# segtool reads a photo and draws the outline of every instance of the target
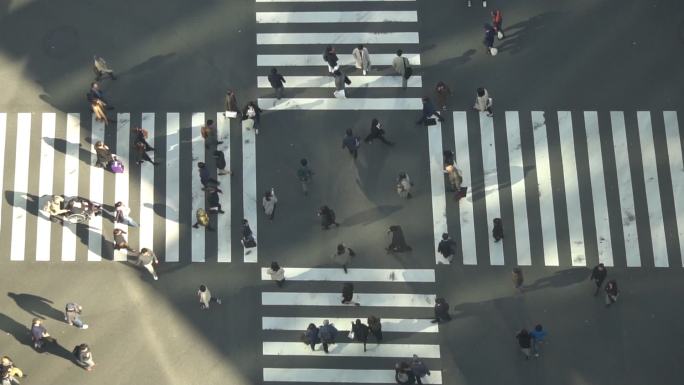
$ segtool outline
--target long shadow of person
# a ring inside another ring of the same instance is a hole
[[[31,340],[30,331],[27,327],[17,322],[13,319],[9,317],[4,314],[0,313],[0,330],[4,331],[5,333],[13,336],[20,344],[32,347],[33,345]]]
[[[567,286],[586,280],[590,274],[590,269],[583,267],[576,268],[572,268],[555,272],[553,275],[544,277],[537,280],[533,283],[522,287],[524,291],[530,291],[537,290],[549,287],[555,287],[555,288]]]
[[[52,306],[53,301],[40,296],[24,293],[20,293],[8,292],[8,297],[12,298],[19,307],[33,316],[42,319],[51,318],[59,321],[63,321],[64,315],[62,311],[56,309]]]

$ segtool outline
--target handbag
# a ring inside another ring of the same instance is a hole
[[[436,125],[437,122],[435,118],[429,118],[425,120],[425,126],[432,126]]]
[[[346,85],[350,85],[352,83],[350,79],[346,76],[345,75],[344,82]]]
[[[504,34],[500,29],[497,33],[497,36],[499,40],[502,40],[504,38]]]
[[[354,339],[354,332],[352,331],[350,331],[347,337],[352,340]]]
[[[405,58],[403,58],[403,59],[405,70],[404,78],[407,79],[409,79],[412,75],[413,72],[411,67],[408,64],[408,60]]]

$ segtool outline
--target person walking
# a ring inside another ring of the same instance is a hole
[[[141,165],[146,161],[151,163],[155,166],[159,165],[159,162],[156,162],[151,159],[147,153],[146,150],[145,144],[142,142],[136,142],[134,145],[135,150],[137,155],[137,159],[136,164]]]
[[[355,65],[357,69],[361,69],[364,76],[371,70],[371,62],[369,52],[367,48],[363,44],[359,44],[352,52],[352,55],[355,61]]]
[[[127,240],[125,236],[127,233],[123,229],[117,228],[113,228],[113,238],[114,250],[119,250],[124,249],[128,252],[135,252],[135,250],[128,245]]]
[[[532,341],[532,337],[528,331],[524,327],[516,334],[516,338],[518,342],[520,350],[524,355],[526,360],[529,360],[531,352]]]
[[[260,118],[262,111],[254,101],[250,101],[244,108],[242,114],[242,119],[247,120],[251,119],[252,121],[254,130],[256,135],[258,135],[260,126]]]
[[[343,299],[342,299],[341,303],[346,305],[353,304],[356,306],[360,306],[360,303],[356,302],[353,301],[354,287],[352,283],[344,283],[343,286],[342,291],[342,295]]]
[[[410,365],[411,365],[411,369],[415,376],[416,383],[422,385],[422,379],[426,376],[430,376],[431,372],[425,363],[414,353]]]
[[[449,96],[453,95],[450,89],[447,84],[440,80],[436,85],[435,90],[436,95],[437,105],[441,110],[446,111],[447,107],[447,101]]]
[[[377,344],[380,344],[383,338],[382,331],[381,319],[373,315],[372,314],[369,318],[368,316],[367,322],[369,329],[370,333],[375,337]]]
[[[94,55],[93,58],[93,70],[96,76],[95,80],[98,81],[104,76],[108,76],[110,79],[115,80],[117,79],[115,75],[113,70],[109,67],[106,61],[101,57]]]
[[[130,212],[131,212],[130,208],[126,206],[123,202],[119,201],[114,204],[115,211],[114,212],[114,221],[117,223],[125,224],[125,225],[134,227],[138,227],[138,225],[130,216]]]
[[[358,150],[360,146],[360,138],[353,135],[352,129],[346,129],[345,135],[342,141],[342,149],[347,148],[350,153],[354,159],[357,159],[358,154]]]
[[[94,102],[99,101],[101,106],[109,110],[114,109],[114,108],[104,97],[104,93],[97,82],[92,82],[91,87],[87,94],[87,98],[88,102],[92,104]]]
[[[245,249],[249,249],[253,248],[257,246],[255,237],[249,225],[247,219],[243,219],[242,224],[242,234],[241,243]],[[249,254],[252,250],[248,250],[245,254]]]
[[[604,290],[606,294],[605,300],[605,304],[606,308],[610,306],[612,304],[616,302],[619,294],[619,292],[616,280],[610,280],[606,285],[604,289]]]
[[[442,297],[435,298],[434,313],[435,318],[430,322],[434,323],[438,323],[452,320],[449,312],[449,305],[447,301]]]
[[[209,231],[214,231],[215,229],[211,227],[210,222],[210,220],[207,211],[203,208],[198,208],[196,211],[196,222],[191,226],[196,229],[200,226],[206,227],[205,228]]]
[[[412,68],[409,63],[408,59],[402,56],[403,52],[400,48],[396,53],[396,57],[394,57],[392,62],[392,66],[395,72],[401,75],[402,81],[402,89],[407,89],[407,83],[408,79],[412,76]]]
[[[439,111],[437,111],[435,107],[431,101],[429,97],[422,97],[422,105],[423,105],[420,119],[416,121],[416,124],[423,124],[428,126],[436,124],[433,117],[436,117],[440,122],[444,122],[444,119]]]
[[[318,334],[323,347],[325,353],[329,353],[328,348],[330,344],[334,344],[338,333],[338,331],[333,324],[330,323],[328,319],[324,319],[323,324],[318,328],[319,332]]]
[[[146,270],[150,272],[154,280],[158,280],[158,276],[155,270],[154,265],[159,263],[157,257],[153,251],[146,248],[142,248],[138,257],[138,263],[143,266]]]
[[[352,326],[351,331],[353,335],[354,340],[363,343],[363,349],[365,353],[367,350],[366,346],[369,334],[369,327],[362,323],[360,319],[356,319],[356,321],[352,322]]]
[[[590,280],[594,281],[596,288],[594,296],[597,296],[603,284],[603,283],[607,276],[607,269],[603,263],[599,263],[598,265],[593,268],[591,273]]]
[[[211,292],[205,284],[200,285],[196,294],[198,297],[200,304],[200,309],[205,310],[209,308],[212,302],[220,305],[222,302],[220,298],[212,296]]]
[[[88,329],[89,325],[84,323],[80,318],[82,311],[82,306],[72,302],[65,304],[65,320],[69,325],[73,325],[81,329]]]
[[[523,287],[524,279],[522,270],[518,267],[517,267],[512,270],[512,281],[514,285],[514,287],[521,295],[523,292]]]
[[[492,99],[489,95],[488,91],[483,87],[479,87],[476,91],[476,100],[473,108],[481,113],[486,112],[489,117],[493,117],[492,104]]]
[[[150,151],[154,151],[154,148],[147,143],[147,139],[149,136],[149,131],[139,126],[137,126],[132,130],[134,134],[134,143],[140,142],[144,144],[145,150],[145,151],[149,152]]]
[[[210,119],[206,121],[206,124],[201,127],[200,132],[201,135],[204,140],[206,149],[214,148],[215,150],[218,145],[223,143],[223,141],[219,141],[217,137],[217,133],[216,131],[217,127],[214,121]]]
[[[203,187],[202,188],[203,191],[207,189],[205,188],[211,184],[215,186],[221,185],[219,181],[211,177],[209,171],[204,162],[199,162],[197,163],[199,178],[200,176],[200,181]],[[219,189],[218,190],[219,192],[223,192]]]
[[[338,69],[333,72],[335,90],[333,94],[336,98],[346,99],[346,93],[345,89],[347,85],[351,84],[351,80],[340,70]]]
[[[15,366],[13,361],[7,356],[2,356],[0,363],[0,378],[2,381],[2,385],[17,385],[20,383],[17,378],[27,377],[27,374],[25,373],[19,368]]]
[[[112,154],[108,146],[101,141],[97,141],[94,146],[94,148],[96,155],[96,166],[106,169],[109,162],[113,159]]]
[[[450,264],[452,262],[455,254],[455,242],[450,237],[448,233],[442,233],[442,240],[439,242],[437,250]]]
[[[280,267],[278,263],[274,261],[273,261],[270,266],[270,267],[267,271],[267,273],[271,278],[274,282],[275,281],[278,287],[282,287],[285,281],[285,272],[284,268]]]
[[[494,46],[494,38],[496,33],[491,25],[487,24],[484,24],[484,38],[483,42],[486,48],[487,53],[492,56],[494,56],[499,52]]]
[[[237,117],[240,112],[239,111],[238,103],[237,101],[235,92],[233,90],[227,89],[224,104],[225,112],[223,113],[224,117]]]
[[[76,359],[77,364],[86,370],[90,371],[94,368],[95,364],[93,360],[92,352],[87,344],[83,343],[78,345],[74,348],[73,353]]]
[[[227,165],[224,152],[220,150],[216,150],[213,154],[216,164],[218,175],[232,175],[232,171],[228,169],[229,170],[226,169]]]
[[[346,274],[348,272],[347,267],[351,262],[352,258],[357,254],[353,250],[342,243],[337,245],[336,251],[331,257],[333,262],[341,266]]]
[[[534,329],[530,333],[532,340],[532,350],[535,357],[539,357],[539,353],[541,345],[543,345],[547,332],[543,328],[542,324],[537,324]]]
[[[413,249],[406,243],[401,226],[397,225],[393,225],[389,227],[388,234],[390,239],[390,243],[386,249],[388,253],[399,252],[411,251]]]
[[[336,216],[334,211],[326,205],[319,207],[317,214],[321,219],[321,225],[323,230],[328,230],[333,224],[335,227],[339,227],[339,223],[336,222]]]
[[[493,221],[492,236],[494,240],[494,242],[499,242],[502,238],[503,240],[504,236],[502,222],[501,218],[494,218]]]
[[[206,211],[207,213],[218,214],[223,214],[226,212],[222,208],[220,202],[219,191],[216,187],[212,186],[208,186],[205,191],[206,192],[207,206],[208,207]]]
[[[396,191],[400,198],[404,199],[408,199],[412,198],[411,191],[413,184],[410,179],[406,172],[399,172],[396,183]]]
[[[498,9],[496,9],[491,12],[492,20],[492,24],[493,28],[496,33],[499,40],[503,40],[505,36],[502,27],[502,23],[503,19],[502,16],[502,12]]]
[[[399,384],[416,384],[416,377],[411,368],[410,362],[402,361],[395,364],[395,381]]]
[[[447,177],[447,190],[458,193],[460,191],[463,178],[456,166],[454,163],[446,165],[443,171]]]
[[[269,220],[273,220],[274,218],[275,210],[277,201],[278,201],[273,188],[272,187],[270,191],[266,191],[262,200],[262,206],[266,215]]]
[[[335,71],[339,69],[338,60],[336,53],[335,48],[329,45],[325,49],[323,56],[324,61],[328,64],[328,72],[332,75]]]
[[[107,126],[114,121],[107,116],[106,112],[107,104],[100,99],[93,99],[90,103],[91,110],[95,116],[96,121],[103,122],[105,126]]]
[[[314,173],[308,166],[308,160],[303,157],[300,161],[300,166],[297,172],[297,176],[299,180],[301,185],[302,191],[305,196],[308,195],[309,187],[312,177]]]
[[[284,77],[280,74],[278,72],[276,68],[272,68],[270,73],[268,76],[268,80],[271,86],[275,91],[275,95],[277,100],[279,100],[283,97],[284,93],[284,84],[286,81]]]
[[[32,321],[31,330],[31,334],[34,348],[37,350],[41,350],[45,343],[56,343],[57,341],[52,337],[51,337],[46,328],[43,324],[42,320],[38,318],[34,318]]]
[[[391,146],[395,143],[388,141],[385,137],[385,130],[381,128],[381,124],[379,122],[377,118],[373,118],[371,123],[370,132],[363,141],[370,144],[375,139],[379,140],[385,144]]]
[[[312,351],[315,351],[315,345],[321,342],[319,335],[319,328],[314,325],[316,324],[310,323],[307,328],[304,334],[304,338],[306,342],[310,347]]]

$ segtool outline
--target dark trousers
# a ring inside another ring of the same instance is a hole
[[[139,155],[138,164],[142,164],[145,161],[147,161],[151,163],[155,163],[153,161],[146,152],[140,152]]]
[[[285,279],[281,279],[283,280],[276,280],[276,283],[278,287],[282,287],[285,281]]]
[[[284,95],[284,87],[276,87],[278,88],[274,88],[275,92],[276,99],[281,99]]]
[[[435,312],[435,320],[438,322],[446,321],[450,321],[451,320],[451,316],[447,313],[449,312]]]
[[[372,133],[368,135],[364,140],[366,143],[370,143],[373,141],[371,140],[377,139],[387,145],[392,145],[392,142],[387,141],[384,136],[384,134],[376,134]]]
[[[596,285],[596,289],[594,295],[597,296],[602,286],[605,279],[606,278],[603,278],[599,279],[594,279],[594,281]]]
[[[377,341],[379,343],[383,338],[382,334],[382,330],[373,330],[371,329],[370,331],[373,335]]]
[[[325,353],[328,353],[328,342],[322,342],[323,349]]]
[[[350,154],[352,155],[354,159],[357,159],[358,153],[358,149],[356,148],[352,149],[349,149]]]

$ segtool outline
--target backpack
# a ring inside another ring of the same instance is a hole
[[[111,172],[116,173],[123,173],[124,171],[124,165],[118,159],[116,160],[110,160],[108,163],[108,168]]]

